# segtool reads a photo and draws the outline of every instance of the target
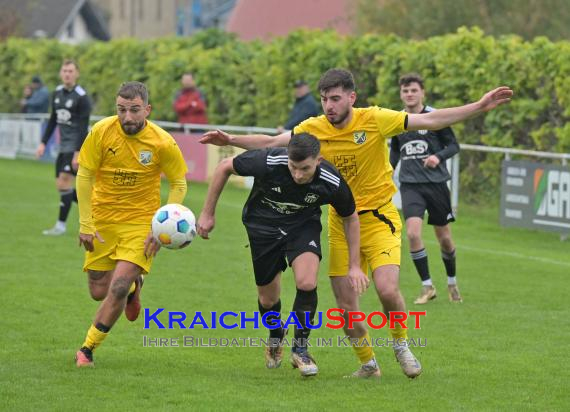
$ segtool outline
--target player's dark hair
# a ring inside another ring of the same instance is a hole
[[[122,84],[118,91],[117,95],[123,98],[128,100],[132,100],[136,98],[136,97],[140,97],[145,105],[148,104],[148,91],[146,87],[143,83],[135,81],[130,82],[126,82]]]
[[[65,66],[70,65],[74,65],[75,69],[78,71],[79,71],[79,67],[76,61],[72,59],[67,58],[65,59],[64,59],[62,63],[62,67]]]
[[[353,76],[351,72],[344,69],[334,68],[326,71],[321,77],[318,84],[318,90],[321,92],[325,92],[332,88],[341,87],[345,91],[355,91],[355,84]]]
[[[297,162],[303,161],[310,157],[315,158],[319,155],[320,149],[320,143],[318,139],[312,135],[307,133],[301,133],[292,136],[289,142],[288,147],[288,156],[290,160]]]
[[[417,83],[419,84],[421,89],[423,90],[424,88],[424,82],[422,77],[417,73],[409,73],[401,76],[399,80],[399,86],[408,86],[412,83]]]

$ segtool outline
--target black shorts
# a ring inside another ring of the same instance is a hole
[[[309,222],[298,228],[291,231],[279,239],[265,235],[253,229],[247,228],[251,251],[256,285],[259,286],[265,286],[272,282],[279,272],[284,271],[287,267],[287,261],[290,267],[296,257],[306,252],[311,252],[322,258],[320,237],[322,228],[320,221],[314,221]]]
[[[416,217],[423,218],[427,209],[429,215],[428,220],[428,224],[438,226],[444,226],[451,222],[456,221],[451,207],[450,192],[445,182],[440,183],[401,183],[400,188],[404,218]]]
[[[69,153],[59,153],[56,160],[55,169],[55,177],[58,178],[60,173],[67,173],[75,176],[77,172],[73,169],[72,160],[74,155],[73,151]]]

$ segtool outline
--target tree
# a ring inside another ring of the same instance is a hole
[[[359,34],[368,33],[388,34],[393,33],[406,38],[421,39],[454,32],[461,26],[478,26],[486,33],[491,35],[516,34],[528,40],[544,35],[552,40],[570,39],[570,8],[567,0],[427,0],[423,1],[409,0],[358,0],[355,26]]]

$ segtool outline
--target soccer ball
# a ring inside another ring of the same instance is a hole
[[[180,249],[189,245],[196,235],[196,222],[195,217],[191,210],[184,206],[179,204],[167,204],[157,210],[152,220],[152,232],[155,239],[163,246],[170,249]]]

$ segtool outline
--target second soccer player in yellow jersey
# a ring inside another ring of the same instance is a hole
[[[132,321],[137,319],[140,309],[139,295],[142,284],[142,275],[150,271],[152,260],[159,248],[150,231],[152,216],[160,206],[161,172],[169,181],[168,203],[183,203],[187,188],[185,177],[187,167],[181,152],[174,139],[164,130],[146,119],[151,110],[148,100],[148,92],[144,84],[137,82],[127,82],[120,87],[116,100],[117,115],[103,119],[94,125],[80,150],[77,183],[80,217],[80,230],[79,241],[86,249],[84,268],[88,275],[89,290],[93,299],[102,301],[84,342],[76,356],[77,367],[93,366],[93,351],[101,344],[124,309],[126,317]]]

